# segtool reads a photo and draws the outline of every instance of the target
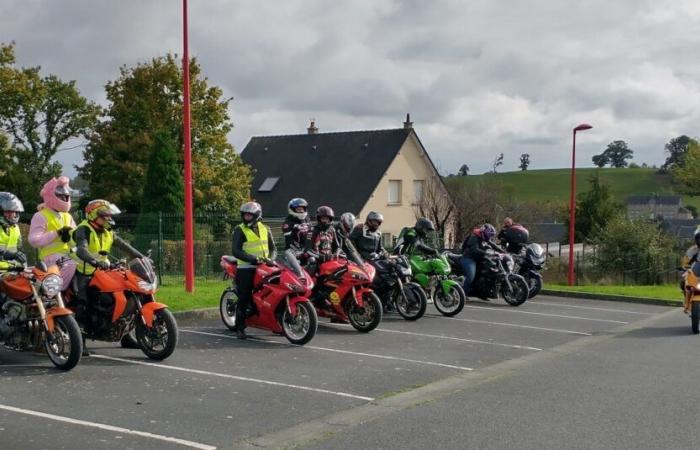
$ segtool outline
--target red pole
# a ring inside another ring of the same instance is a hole
[[[569,259],[568,282],[569,287],[574,285],[574,254],[573,250],[574,246],[575,222],[575,154],[576,132],[574,128],[573,135],[572,158],[571,180],[570,199],[570,214],[569,237]]]
[[[194,292],[194,266],[193,225],[192,173],[191,148],[190,107],[189,74],[188,33],[188,15],[187,0],[183,0],[183,130],[184,152],[184,176],[185,198],[185,256],[184,260],[185,270],[185,286],[186,292],[190,293]]]

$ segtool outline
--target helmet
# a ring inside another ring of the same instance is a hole
[[[346,212],[341,215],[339,220],[341,225],[345,231],[345,232],[349,232],[354,228],[356,224],[356,220],[355,216],[351,213],[350,212]]]
[[[482,238],[487,241],[493,239],[496,235],[497,233],[495,228],[491,224],[487,223],[483,225],[482,225],[479,230],[480,230]]]
[[[325,206],[320,206],[316,211],[316,216],[317,226],[324,230],[328,228],[334,219],[334,212],[331,207]],[[330,219],[328,224],[321,223],[320,217],[327,217]]]
[[[246,224],[253,224],[259,221],[262,217],[262,209],[260,204],[256,202],[247,202],[242,204],[240,208],[241,217],[242,221]],[[253,214],[253,220],[249,223],[245,221],[244,215],[247,214]]]
[[[694,235],[694,240],[697,246],[700,246],[700,226],[695,230]]]
[[[417,221],[414,227],[418,233],[423,236],[429,231],[436,231],[433,222],[429,219],[424,217],[420,217]]]
[[[300,220],[305,220],[308,214],[307,212],[308,204],[306,200],[302,198],[294,198],[288,202],[288,210],[289,214],[295,217]],[[302,213],[296,212],[296,209],[303,206],[304,210]]]
[[[376,231],[382,223],[383,221],[383,215],[380,213],[373,211],[371,211],[367,216],[365,223],[370,230],[372,231]],[[370,221],[375,221],[379,223],[376,226],[371,224],[370,225]]]
[[[96,223],[96,220],[101,217],[105,218],[106,222],[104,228],[109,229],[116,224],[111,216],[120,214],[121,212],[117,206],[103,199],[97,199],[89,202],[84,209],[87,220],[93,227],[100,229],[104,227]]]
[[[44,185],[40,192],[43,202],[40,206],[46,207],[56,211],[67,212],[71,209],[71,201],[70,197],[72,190],[69,186],[69,179],[64,176],[57,178],[53,178]]]
[[[18,223],[19,219],[19,213],[23,212],[24,210],[22,203],[14,194],[7,192],[0,192],[0,211],[3,215],[0,215],[0,224],[7,225],[14,225]],[[18,214],[7,217],[3,214],[7,212],[15,212]]]

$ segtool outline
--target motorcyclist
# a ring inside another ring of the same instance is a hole
[[[381,235],[379,228],[383,221],[383,214],[371,210],[368,214],[363,224],[355,226],[350,235],[350,239],[362,258],[366,260],[372,260],[385,255],[387,252],[382,248]]]
[[[72,232],[77,226],[69,213],[71,206],[71,191],[68,178],[63,176],[58,178],[53,178],[44,184],[40,192],[43,202],[38,205],[38,212],[34,214],[31,220],[28,240],[30,245],[39,250],[38,257],[49,266],[59,263],[60,273],[63,280],[62,290],[66,289],[73,278],[76,266],[74,261],[70,259],[70,243]]]
[[[250,201],[243,204],[240,208],[242,222],[234,230],[232,238],[232,253],[237,259],[237,269],[235,279],[239,300],[236,306],[235,324],[233,334],[242,339],[246,339],[245,324],[248,308],[252,305],[255,271],[257,264],[270,263],[276,256],[276,248],[271,230],[262,221],[262,209],[259,203]]]
[[[519,254],[529,239],[529,232],[525,227],[518,223],[514,223],[513,219],[509,217],[506,217],[503,222],[503,226],[497,236],[498,241],[502,247],[512,254]]]
[[[682,267],[687,270],[691,267],[693,263],[698,261],[700,258],[700,226],[698,226],[694,233],[694,240],[695,244],[687,249],[682,262]]]
[[[22,237],[18,226],[19,218],[19,214],[24,211],[22,203],[14,194],[7,192],[0,192],[0,233],[0,270],[5,270],[16,264],[24,266],[27,260],[25,255],[22,251]]]
[[[425,217],[420,217],[412,228],[404,228],[401,232],[398,240],[394,249],[394,253],[404,255],[412,255],[418,253],[434,256],[440,255],[438,250],[426,244],[427,233],[435,230],[433,222]]]
[[[317,258],[319,262],[325,262],[337,255],[340,248],[336,230],[333,226],[333,221],[335,217],[334,212],[329,206],[321,206],[316,211],[316,223],[312,229],[311,238],[307,246],[312,255]]]
[[[357,224],[355,215],[349,212],[341,214],[339,221],[335,226],[336,230],[336,234],[341,251],[351,260],[360,265],[362,264],[362,259],[356,247],[351,239],[351,234]]]
[[[500,250],[496,244],[491,241],[496,235],[496,230],[490,223],[486,223],[481,226],[473,229],[463,242],[461,247],[462,253],[460,261],[464,274],[463,290],[468,296],[470,286],[475,277],[478,264],[482,263],[489,249],[496,249]]]
[[[300,276],[302,272],[299,261],[306,247],[306,242],[311,229],[310,222],[308,218],[308,204],[304,198],[292,198],[288,204],[288,215],[285,220],[282,227],[284,238],[284,258],[289,266]]]

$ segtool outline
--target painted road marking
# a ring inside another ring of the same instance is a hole
[[[177,444],[193,448],[204,450],[215,450],[216,447],[191,441],[141,431],[93,422],[76,419],[35,411],[0,404],[0,409],[21,414],[29,415],[62,422],[110,431],[122,434],[134,435]]]
[[[535,315],[541,316],[562,318],[571,319],[593,321],[611,323],[624,324],[628,324],[629,322],[615,320],[605,319],[590,318],[578,316],[558,315],[559,314],[542,313],[512,309],[501,308],[491,307],[486,307],[465,305],[465,308],[479,309],[483,310],[496,311],[510,313],[515,313]]]
[[[442,367],[465,371],[469,371],[473,370],[472,368],[428,361],[410,359],[406,358],[352,351],[330,348],[306,345],[297,345],[292,343],[272,341],[255,337],[251,339],[273,344],[304,348],[316,350],[367,357],[407,362],[411,363]],[[181,332],[220,337],[239,340],[236,337],[220,333],[197,331],[190,329],[184,329],[180,328],[179,331]]]
[[[128,363],[132,364],[150,366],[165,369],[218,377],[269,385],[284,387],[333,395],[347,398],[351,398],[373,402],[374,398],[368,397],[342,392],[304,386],[273,381],[226,374],[182,367],[142,361],[134,360],[103,355],[93,354],[92,357]]]
[[[530,329],[569,334],[587,336],[591,336],[591,333],[568,330],[563,329],[549,328],[525,325],[518,324],[497,322],[451,317],[445,320],[454,320],[458,321],[476,323],[487,324],[520,328]],[[425,315],[424,317],[429,318],[438,319],[438,318],[442,319],[444,317],[441,315]]]
[[[554,302],[544,302],[528,301],[527,304],[544,305],[549,306],[553,306],[573,308],[591,310],[601,311],[608,312],[614,312],[630,314],[645,315],[653,315],[656,313],[649,313],[633,311],[606,308],[592,307],[576,305],[572,305]]]

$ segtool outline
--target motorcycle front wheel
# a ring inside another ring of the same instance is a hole
[[[354,301],[347,301],[345,308],[349,323],[358,331],[365,333],[371,331],[377,327],[381,321],[383,312],[382,304],[379,298],[374,292],[364,294],[363,299],[364,306],[362,308],[358,307]]]
[[[694,301],[691,306],[691,329],[693,334],[697,334],[700,333],[700,302]]]
[[[449,317],[455,316],[461,312],[465,304],[466,296],[461,286],[455,285],[451,285],[447,293],[445,293],[441,286],[437,286],[434,293],[434,304],[437,310],[442,314]]]
[[[403,292],[397,293],[396,302],[396,306],[399,313],[404,319],[411,321],[417,320],[423,316],[427,307],[427,295],[421,286],[414,282],[408,282],[403,285]]]
[[[309,301],[306,301],[297,303],[297,313],[293,317],[285,306],[282,316],[282,325],[285,337],[293,344],[299,345],[303,345],[307,343],[314,337],[317,330],[318,319],[315,309]]]
[[[136,327],[136,337],[142,351],[148,358],[156,360],[162,360],[167,358],[174,352],[178,338],[178,332],[176,320],[172,314],[168,309],[161,309],[154,312],[154,316],[152,325],[149,329],[139,320]]]
[[[541,290],[543,286],[543,282],[541,277],[535,276],[531,276],[527,278],[529,287],[529,291],[528,298],[530,299],[538,295]]]
[[[506,303],[512,306],[518,306],[524,303],[528,299],[529,291],[529,287],[527,282],[521,275],[510,275],[508,279],[510,283],[510,289],[507,283],[503,282],[501,286],[501,294]]]
[[[54,318],[54,330],[51,334],[47,332],[44,343],[47,354],[50,360],[58,369],[66,371],[74,368],[80,360],[83,349],[83,343],[81,333],[78,325],[73,316],[68,315],[66,316],[59,316]]]

